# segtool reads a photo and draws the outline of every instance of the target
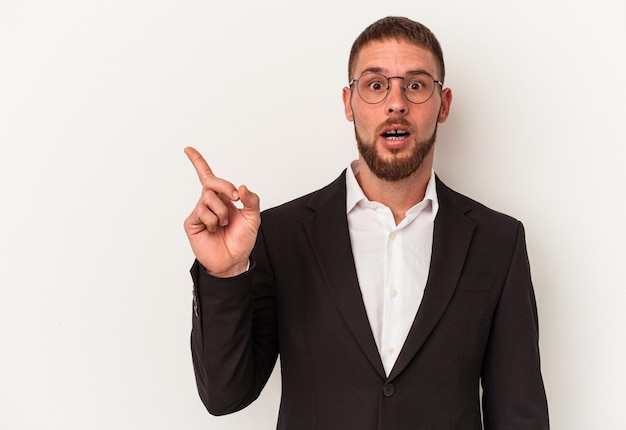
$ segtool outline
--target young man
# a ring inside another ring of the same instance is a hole
[[[204,187],[199,202],[184,226],[197,260],[193,267],[194,303],[192,350],[199,394],[211,414],[226,414],[242,409],[257,398],[281,354],[282,398],[277,428],[290,430],[461,429],[548,429],[547,402],[540,372],[536,308],[521,224],[450,190],[433,173],[433,148],[438,124],[447,120],[452,100],[451,90],[443,87],[444,61],[438,41],[425,26],[405,18],[387,17],[369,26],[354,42],[349,61],[349,86],[342,91],[346,117],[354,126],[360,156],[337,180],[321,190],[260,214],[258,197],[246,188],[215,177],[201,155],[190,147],[186,149]],[[244,207],[238,210],[233,203],[239,199]],[[481,413],[479,385],[483,388]]]

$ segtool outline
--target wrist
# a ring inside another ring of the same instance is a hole
[[[211,271],[205,268],[206,273],[214,277],[219,278],[230,278],[238,276],[244,273],[249,270],[250,265],[250,261],[246,260],[245,262],[239,263],[232,266],[226,270],[222,271]]]

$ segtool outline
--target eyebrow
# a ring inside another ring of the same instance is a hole
[[[362,71],[361,75],[368,73],[382,73],[383,69],[379,67],[371,67]]]
[[[361,76],[367,73],[371,73],[384,74],[382,68],[380,67],[370,67],[362,71]],[[418,69],[414,70],[410,70],[405,73],[405,75],[427,74],[427,75],[431,76],[431,74],[427,71],[423,69]]]

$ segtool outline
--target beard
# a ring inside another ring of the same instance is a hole
[[[359,153],[371,171],[379,178],[388,181],[397,181],[408,177],[418,170],[433,147],[436,139],[437,128],[434,130],[432,135],[422,140],[419,139],[417,134],[411,128],[411,138],[414,144],[414,148],[411,154],[404,156],[394,156],[398,151],[392,151],[392,156],[388,159],[381,157],[378,153],[376,146],[375,141],[365,141],[359,134],[355,125],[355,134]],[[410,126],[403,121],[396,120],[391,122],[395,124],[403,124]],[[382,128],[389,124],[385,123],[378,128]]]

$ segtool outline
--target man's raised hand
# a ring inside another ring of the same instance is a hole
[[[231,183],[215,176],[206,161],[198,151],[187,146],[185,153],[194,166],[202,186],[202,194],[191,214],[184,220],[184,228],[190,242],[192,250],[198,260],[210,274],[220,277],[235,276],[245,271],[255,242],[260,224],[259,197],[242,185],[238,189]],[[243,207],[239,208],[233,203],[240,200]]]

